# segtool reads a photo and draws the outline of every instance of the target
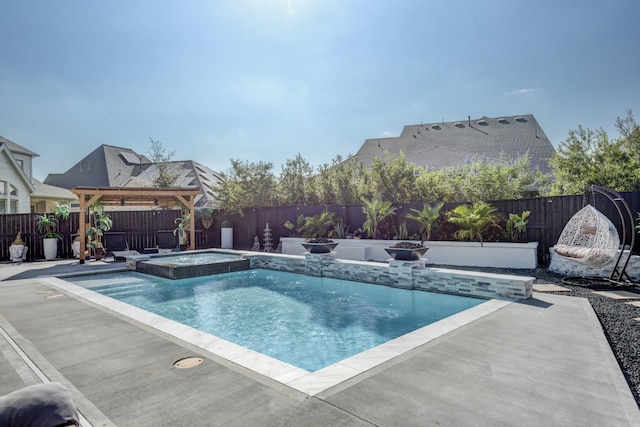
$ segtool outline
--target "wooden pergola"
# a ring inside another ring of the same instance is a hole
[[[163,188],[141,187],[120,188],[106,187],[74,187],[70,190],[78,197],[80,204],[79,236],[80,242],[80,265],[85,262],[86,233],[88,229],[88,210],[93,203],[100,202],[104,207],[111,206],[142,206],[175,207],[178,202],[188,208],[190,217],[189,230],[190,228],[189,249],[195,249],[195,219],[194,215],[195,199],[201,192],[200,187]]]

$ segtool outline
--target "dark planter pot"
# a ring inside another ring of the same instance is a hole
[[[189,247],[188,244],[180,244],[179,247],[181,251],[186,251],[188,248]]]
[[[396,260],[400,260],[415,261],[420,259],[429,248],[428,247],[424,247],[412,249],[398,248],[393,248],[389,247],[384,249],[392,258]]]
[[[102,259],[104,255],[104,249],[100,247],[95,247],[94,250],[95,260],[98,261]]]
[[[330,253],[339,243],[311,243],[305,242],[307,243],[302,243],[303,247],[310,253]]]

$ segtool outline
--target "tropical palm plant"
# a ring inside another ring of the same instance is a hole
[[[383,201],[377,198],[370,200],[363,200],[362,210],[366,217],[366,220],[362,227],[365,232],[372,238],[374,239],[378,238],[380,232],[378,228],[380,223],[387,218],[395,214],[395,207],[393,207],[391,202],[387,201]]]
[[[304,224],[302,227],[303,236],[306,238],[322,238],[327,236],[329,228],[334,225],[335,218],[336,214],[325,209],[321,214],[304,218]]]
[[[411,208],[410,213],[406,215],[407,218],[414,220],[420,223],[421,227],[420,231],[421,235],[421,245],[426,240],[431,240],[431,232],[434,225],[438,220],[440,216],[440,213],[444,205],[444,201],[433,205],[424,203],[422,210]]]
[[[499,227],[498,223],[499,217],[497,214],[497,209],[485,202],[480,201],[470,205],[466,204],[460,205],[448,212],[447,217],[449,222],[460,228],[454,233],[455,237],[460,240],[468,240],[473,241],[477,239],[483,244],[483,234],[492,227]]]

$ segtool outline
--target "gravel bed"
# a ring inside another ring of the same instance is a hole
[[[475,267],[443,266],[437,266],[462,270],[469,270],[528,276],[536,277],[535,283],[549,283],[556,284],[571,290],[571,292],[562,292],[557,294],[588,299],[596,314],[599,319],[613,352],[629,385],[637,404],[640,408],[640,321],[633,320],[640,317],[640,308],[627,304],[625,300],[617,300],[594,294],[593,290],[624,290],[640,294],[640,285],[635,284],[623,285],[614,285],[599,281],[580,280],[576,281],[579,285],[569,284],[563,281],[564,276],[549,271],[545,268],[540,268],[528,270],[514,269],[500,269]]]

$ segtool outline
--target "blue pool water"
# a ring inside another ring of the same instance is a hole
[[[243,259],[240,255],[212,252],[205,252],[203,253],[187,254],[177,255],[155,256],[145,262],[161,265],[199,265],[207,263]]]
[[[321,278],[269,270],[255,269],[244,271],[176,280],[165,279],[133,272],[117,273],[70,278],[66,280],[132,305],[187,325],[312,372],[444,318],[482,303],[484,300],[467,297],[408,290],[328,278]]]

